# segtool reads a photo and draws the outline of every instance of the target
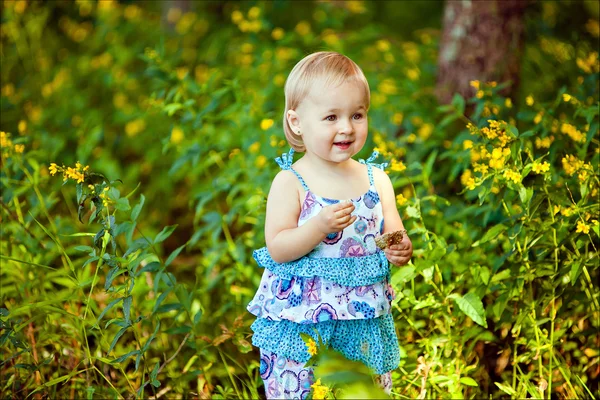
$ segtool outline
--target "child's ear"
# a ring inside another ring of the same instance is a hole
[[[300,135],[302,134],[301,129],[300,118],[298,114],[295,110],[288,110],[286,115],[288,123],[290,127],[295,134]]]

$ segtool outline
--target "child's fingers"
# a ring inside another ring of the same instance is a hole
[[[354,210],[355,206],[354,205],[351,201],[342,201],[334,205],[335,209],[334,207],[335,212],[351,209],[352,210]]]

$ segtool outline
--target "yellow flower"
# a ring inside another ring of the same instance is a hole
[[[549,171],[550,164],[548,162],[545,162],[541,163],[534,163],[532,169],[536,174],[541,174]]]
[[[582,168],[585,164],[582,160],[579,160],[576,156],[572,155],[568,155],[564,157],[563,156],[562,162],[563,168],[567,174],[567,175],[571,176],[575,174],[578,170]]]
[[[476,94],[476,97],[481,99],[482,98],[483,98],[485,93],[483,92],[485,91],[479,90],[478,90]]]
[[[402,123],[403,119],[403,113],[398,112],[394,114],[392,118],[392,122],[397,125],[399,125]]]
[[[139,133],[145,129],[146,125],[145,121],[142,119],[138,119],[131,121],[126,124],[125,129],[127,136],[131,137],[135,136]]]
[[[347,0],[345,4],[348,10],[352,13],[357,14],[361,14],[367,11],[366,10],[366,9],[363,1],[357,0]]]
[[[295,29],[297,33],[301,36],[304,36],[309,34],[311,30],[310,24],[308,22],[304,21],[300,21],[296,26]]]
[[[312,356],[314,356],[318,352],[316,343],[313,339],[309,339],[308,343],[306,344],[308,353]]]
[[[59,171],[59,167],[55,163],[51,163],[49,169],[50,174],[53,176]]]
[[[259,7],[254,6],[253,8],[252,6],[248,12],[248,18],[251,19],[257,19],[260,15],[261,11]]]
[[[271,35],[274,40],[278,40],[282,39],[285,33],[283,29],[278,27],[272,31]]]
[[[581,232],[585,234],[588,234],[590,229],[589,225],[585,224],[586,223],[581,220],[578,220],[577,222],[577,226],[576,233],[580,233]]]
[[[541,148],[549,148],[551,145],[554,139],[553,135],[549,137],[543,138],[536,137],[535,140],[535,144],[536,148],[540,149]]]
[[[236,24],[238,24],[244,19],[243,14],[238,10],[236,10],[232,12],[231,17],[232,21]]]
[[[473,87],[477,90],[479,90],[480,86],[480,82],[477,80],[473,80],[469,82],[471,84],[469,85]]]
[[[268,130],[273,125],[274,121],[271,119],[263,119],[260,124],[261,129],[264,130]]]
[[[476,172],[481,172],[484,176],[488,171],[489,169],[487,165],[485,164],[474,163],[473,165],[475,173]]]
[[[170,139],[171,143],[176,144],[177,144],[181,143],[185,136],[183,131],[179,126],[175,126],[172,130]]]
[[[263,155],[259,155],[261,156],[258,156],[255,163],[256,167],[261,168],[265,166],[266,164],[267,158]]]
[[[526,103],[528,106],[532,106],[534,103],[534,98],[530,95],[526,97]]]
[[[563,97],[563,101],[565,102],[569,102],[571,98],[571,96],[569,94],[565,93],[564,93],[562,97]]]
[[[25,146],[22,144],[16,144],[14,147],[15,152],[18,153],[23,153],[24,151]]]
[[[403,206],[408,200],[402,195],[404,194],[398,194],[396,197],[396,201],[398,205],[399,206]]]
[[[390,167],[391,171],[397,172],[401,172],[407,169],[406,168],[406,167],[402,161],[399,161],[395,159],[392,159],[391,161],[391,165]]]
[[[257,153],[260,148],[261,145],[260,142],[254,142],[249,148],[250,153]]]
[[[521,176],[519,172],[517,171],[511,170],[507,170],[503,172],[503,177],[510,181],[511,179],[515,184],[520,182],[521,180]]]
[[[327,386],[321,385],[321,380],[319,377],[315,383],[310,386],[313,390],[312,398],[316,400],[317,399],[324,399],[328,392],[329,392],[329,388]]]
[[[418,80],[420,73],[418,68],[411,68],[406,71],[406,73],[407,77],[411,80],[414,81]]]
[[[418,130],[418,134],[423,140],[427,140],[431,135],[433,131],[433,125],[429,123],[424,123]]]
[[[25,132],[27,128],[27,122],[23,120],[21,120],[18,125],[18,130],[20,134],[26,133]]]
[[[534,118],[533,122],[536,124],[539,124],[541,122],[543,114],[543,112],[539,112],[539,114],[538,112]]]
[[[390,50],[390,42],[387,40],[384,39],[376,41],[376,45],[377,49],[381,52],[385,52]]]
[[[512,100],[510,98],[506,98],[505,101],[505,107],[510,108],[512,108]]]

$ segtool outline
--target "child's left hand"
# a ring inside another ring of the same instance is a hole
[[[390,246],[385,249],[384,252],[389,262],[395,265],[400,266],[407,264],[410,260],[412,256],[413,250],[412,243],[410,239],[407,235],[404,235],[401,242]]]

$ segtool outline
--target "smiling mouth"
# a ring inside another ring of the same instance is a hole
[[[352,143],[354,142],[348,141],[344,141],[342,142],[334,142],[334,145],[341,146],[347,146],[351,144]]]

